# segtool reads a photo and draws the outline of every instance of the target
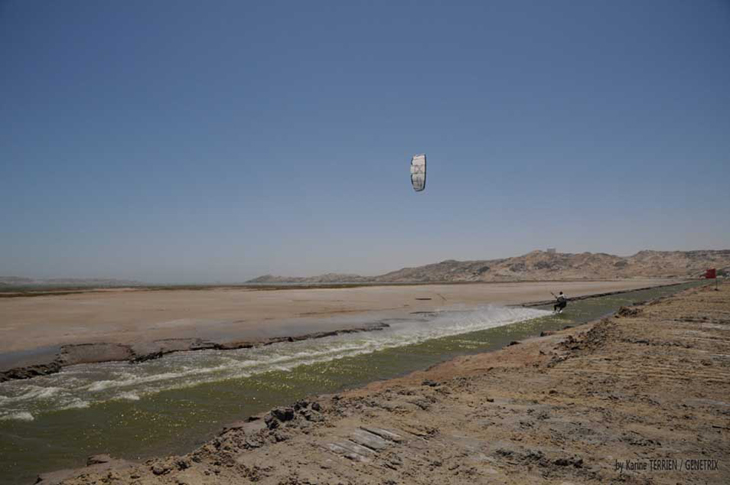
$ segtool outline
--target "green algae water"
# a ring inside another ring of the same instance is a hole
[[[83,466],[88,455],[104,452],[120,458],[141,459],[156,455],[187,452],[208,439],[224,424],[315,394],[332,393],[371,382],[403,375],[458,356],[499,349],[512,341],[596,319],[613,312],[621,306],[668,295],[700,283],[697,282],[637,291],[571,302],[564,313],[555,316],[546,308],[533,308],[489,306],[470,308],[449,307],[441,311],[392,320],[385,330],[239,350],[183,352],[140,364],[118,363],[72,366],[55,375],[0,384],[0,482],[12,484],[32,483],[38,473],[63,468]]]

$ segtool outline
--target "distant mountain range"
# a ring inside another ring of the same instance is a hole
[[[253,284],[296,284],[383,283],[490,282],[575,280],[580,279],[620,279],[640,277],[668,277],[685,278],[700,277],[707,268],[716,268],[719,275],[730,276],[730,250],[664,251],[641,251],[632,256],[624,257],[601,253],[552,253],[537,250],[524,255],[503,259],[464,261],[449,260],[417,267],[408,267],[381,275],[367,276],[352,274],[329,273],[310,277],[299,277],[264,275],[245,282]],[[41,279],[13,276],[0,276],[0,287],[9,290],[16,287],[86,287],[91,288],[145,286],[144,282],[107,278],[57,278]]]
[[[105,287],[138,286],[144,284],[137,281],[128,280],[97,278],[59,278],[41,279],[13,276],[0,276],[0,287],[18,287],[47,286],[70,287]]]
[[[730,274],[730,250],[664,251],[645,250],[631,256],[624,257],[602,253],[553,253],[537,250],[524,255],[503,259],[464,261],[450,260],[418,267],[405,268],[378,276],[364,276],[352,274],[327,274],[309,277],[295,277],[264,275],[248,281],[247,283],[272,284],[392,283],[475,282],[546,281],[584,279],[619,279],[641,277],[671,277],[684,278],[701,276],[707,268],[716,268],[720,275]]]

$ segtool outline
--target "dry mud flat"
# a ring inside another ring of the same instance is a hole
[[[496,352],[460,358],[405,377],[275,410],[249,422],[232,424],[216,438],[190,454],[133,464],[97,456],[86,469],[45,475],[39,483],[89,484],[96,483],[147,484],[292,484],[575,483],[718,483],[730,482],[730,287],[727,283],[717,292],[707,287],[689,290],[662,301],[622,310],[612,318],[527,341]]]

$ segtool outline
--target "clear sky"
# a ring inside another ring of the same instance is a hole
[[[730,249],[730,2],[721,0],[404,2],[84,1],[0,1],[0,274],[39,277],[120,277],[157,282],[240,281],[265,273],[302,275],[341,271],[370,274],[443,260],[506,257],[552,246],[563,252],[607,252],[625,255],[644,249]],[[429,159],[426,191],[415,194],[408,181],[410,156],[424,151]]]

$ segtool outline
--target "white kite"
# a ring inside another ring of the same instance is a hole
[[[426,180],[426,154],[421,154],[419,155],[414,155],[411,160],[410,172],[411,174],[411,180],[414,190],[418,192],[425,190]]]

